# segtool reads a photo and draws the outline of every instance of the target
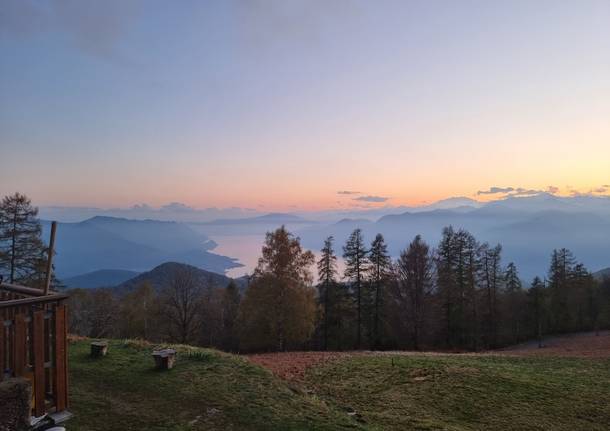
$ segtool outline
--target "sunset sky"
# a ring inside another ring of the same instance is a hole
[[[548,190],[608,193],[610,181],[610,1],[282,1],[51,1],[3,0],[0,4],[0,193],[25,192],[39,205],[127,206],[144,202],[154,206],[177,201],[196,207],[236,206],[274,210],[331,208],[373,205],[415,205],[451,196],[490,197],[476,192],[501,187]]]

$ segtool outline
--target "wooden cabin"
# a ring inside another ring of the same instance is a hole
[[[32,415],[38,417],[43,415],[60,416],[67,413],[68,403],[67,334],[67,309],[65,302],[67,295],[61,293],[30,288],[6,283],[1,283],[0,291],[0,381],[13,377],[24,377],[32,383]]]

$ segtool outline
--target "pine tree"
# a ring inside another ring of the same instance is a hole
[[[387,247],[383,235],[377,234],[371,245],[368,258],[370,264],[369,268],[371,275],[371,282],[374,289],[373,324],[373,334],[372,339],[374,348],[379,348],[380,344],[381,312],[382,304],[381,304],[384,292],[384,286],[387,282],[391,272],[391,259],[387,251]]]
[[[335,285],[337,273],[337,258],[334,252],[333,245],[334,238],[330,236],[324,241],[324,246],[321,251],[322,255],[317,265],[318,269],[319,287],[319,297],[323,305],[323,349],[327,351],[328,345],[328,338],[330,314],[330,304],[331,297],[330,292],[331,288]]]
[[[357,314],[356,323],[357,329],[356,348],[360,349],[362,345],[362,339],[361,335],[362,325],[362,301],[363,279],[367,266],[367,252],[364,246],[364,242],[361,229],[358,228],[353,231],[343,248],[344,252],[343,257],[346,262],[346,266],[344,276],[352,282],[352,287],[355,291],[356,301],[356,310]]]
[[[26,284],[40,278],[40,273],[45,255],[45,249],[41,237],[41,226],[37,217],[38,209],[32,206],[29,198],[16,192],[14,195],[5,197],[0,204],[0,274],[6,275],[10,283],[19,283]]]

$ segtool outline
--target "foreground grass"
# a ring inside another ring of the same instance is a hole
[[[109,356],[98,359],[89,358],[89,341],[80,341],[70,345],[70,368],[71,410],[75,415],[68,425],[69,430],[333,430],[341,429],[400,430],[610,430],[610,359],[527,358],[465,355],[389,356],[357,355],[309,369],[301,383],[288,383],[242,358],[206,349],[178,346],[179,358],[177,368],[162,373],[153,369],[150,345],[133,342],[111,341]]]
[[[178,365],[173,370],[162,372],[154,370],[150,346],[133,342],[111,342],[108,357],[94,359],[89,357],[89,343],[85,341],[71,343],[69,358],[71,411],[76,415],[68,424],[69,430],[302,430],[330,430],[360,427],[355,419],[297,388],[292,388],[265,370],[240,358],[211,350],[178,346],[179,358]]]
[[[314,389],[320,397],[342,409],[352,410],[368,429],[387,430],[610,430],[610,360],[543,358],[526,358],[452,355],[446,356],[358,356],[312,369],[306,374],[306,384]]]

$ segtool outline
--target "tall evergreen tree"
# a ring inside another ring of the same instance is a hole
[[[373,325],[372,342],[374,348],[379,348],[380,344],[380,329],[382,326],[381,319],[382,299],[384,296],[384,287],[391,273],[391,266],[392,262],[387,250],[387,245],[382,234],[377,234],[371,245],[368,258],[370,264],[369,267],[371,278],[371,284],[373,288]]]
[[[317,264],[318,269],[319,289],[319,297],[323,307],[323,349],[327,351],[328,345],[329,322],[330,318],[329,314],[331,308],[330,304],[331,296],[330,291],[336,282],[337,270],[337,259],[333,247],[334,238],[330,235],[325,241],[321,253],[321,257]]]
[[[44,270],[45,249],[41,237],[41,226],[37,217],[38,209],[32,206],[29,198],[16,192],[14,195],[5,197],[0,204],[0,273],[7,277],[9,282],[26,284],[40,278],[40,272]]]
[[[367,252],[365,248],[361,229],[358,228],[353,231],[343,248],[344,252],[343,256],[346,264],[344,275],[347,279],[351,281],[352,287],[355,292],[356,302],[356,311],[357,315],[356,320],[357,331],[356,340],[356,348],[360,349],[362,345],[362,338],[361,334],[362,328],[362,300],[363,280],[367,267]]]

